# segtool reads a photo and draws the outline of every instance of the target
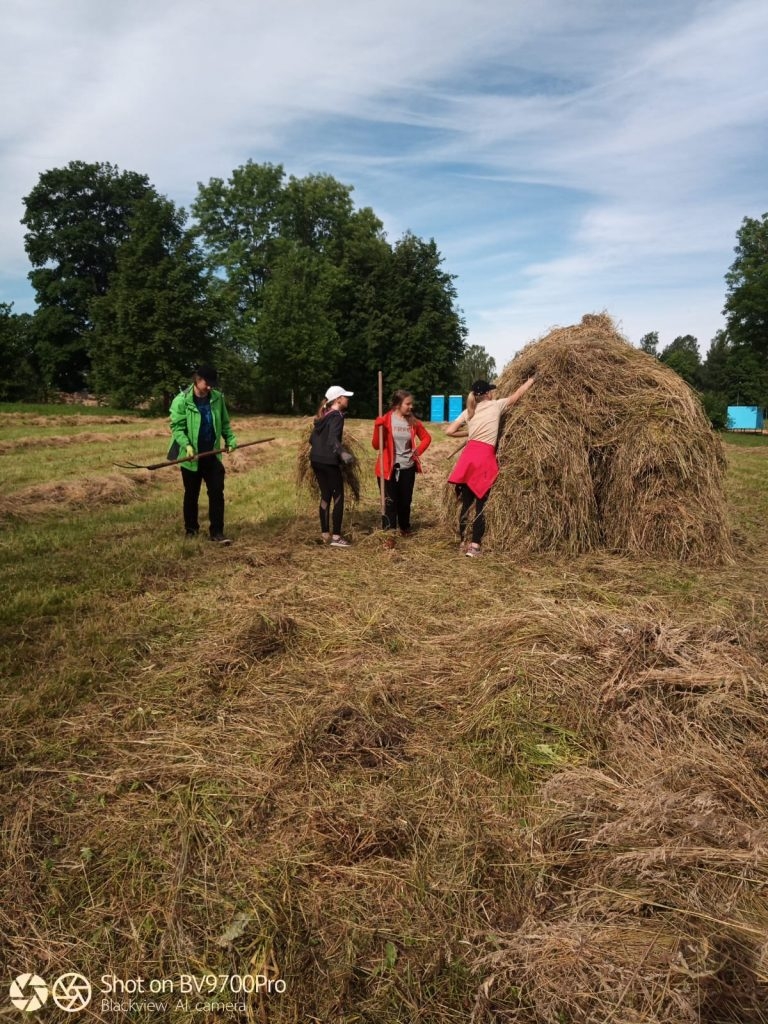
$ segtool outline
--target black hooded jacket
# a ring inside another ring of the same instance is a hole
[[[326,465],[338,465],[341,461],[344,414],[335,408],[330,412],[316,419],[310,439],[310,462]]]

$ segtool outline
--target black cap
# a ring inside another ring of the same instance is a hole
[[[201,365],[196,368],[195,373],[196,376],[203,379],[212,387],[216,387],[218,384],[218,375],[215,367],[208,365]]]
[[[497,388],[495,384],[491,384],[484,380],[477,380],[470,386],[470,391],[476,396],[481,396],[493,390]]]

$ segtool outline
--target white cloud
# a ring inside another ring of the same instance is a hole
[[[742,216],[762,214],[768,78],[764,56],[768,39],[768,8],[758,0],[616,4],[610,0],[511,2],[507,0],[396,0],[386,5],[337,0],[332,5],[300,0],[153,3],[131,0],[117,6],[90,0],[6,0],[6,48],[0,74],[0,175],[0,280],[23,277],[27,269],[22,243],[22,199],[41,171],[75,160],[107,161],[148,174],[159,189],[186,205],[200,180],[227,175],[248,158],[284,163],[289,173],[326,171],[355,186],[356,202],[374,207],[393,239],[408,228],[436,240],[454,274],[475,342],[484,343],[500,361],[524,340],[605,306],[632,332],[695,333],[704,343],[719,326],[726,271]]]

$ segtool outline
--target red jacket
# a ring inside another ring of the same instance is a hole
[[[383,426],[384,444],[383,458],[384,466],[384,476],[386,480],[392,476],[394,460],[394,440],[391,427],[392,410],[375,420],[372,441],[373,449],[379,450],[379,428]],[[411,423],[411,445],[414,452],[414,462],[418,473],[422,471],[419,457],[424,453],[431,443],[431,436],[420,420],[413,417]],[[381,477],[381,455],[376,461],[376,476]],[[419,442],[418,447],[416,441],[417,437]]]

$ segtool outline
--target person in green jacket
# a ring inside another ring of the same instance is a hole
[[[225,447],[229,453],[236,448],[236,438],[231,428],[229,416],[223,394],[217,389],[218,375],[213,366],[199,366],[194,373],[192,385],[177,395],[170,407],[170,426],[173,442],[168,453],[169,460],[185,456],[191,460],[196,455]],[[203,479],[206,484],[209,506],[210,540],[226,546],[232,541],[224,535],[224,484],[225,472],[221,455],[210,455],[180,464],[184,488],[183,515],[187,538],[195,538],[199,535],[198,502]]]

